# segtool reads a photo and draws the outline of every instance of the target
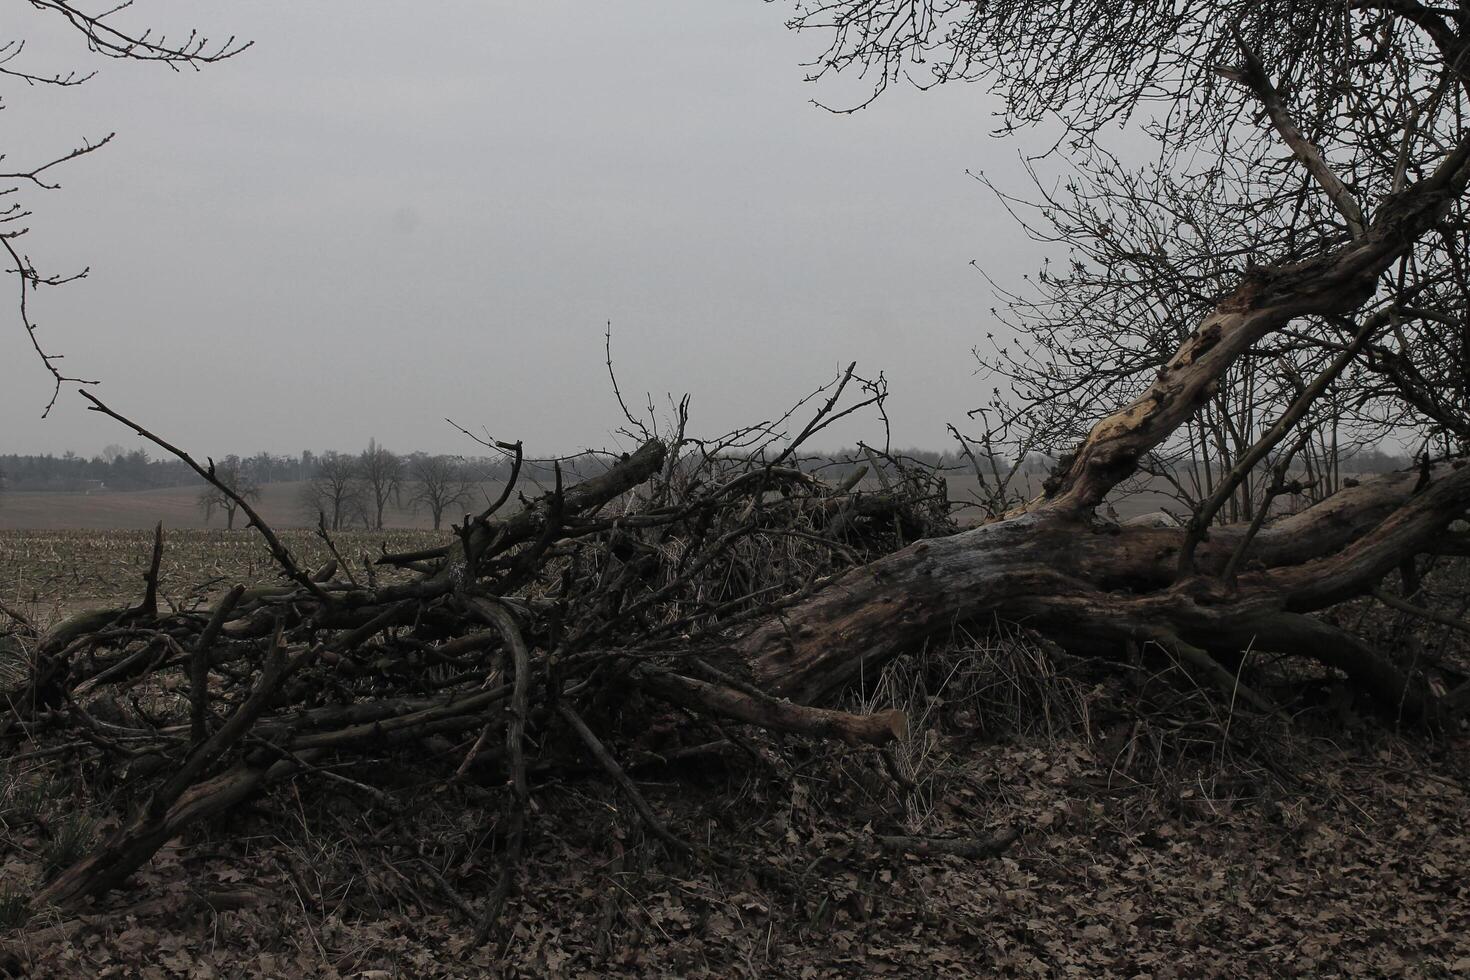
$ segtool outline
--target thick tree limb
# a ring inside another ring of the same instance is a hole
[[[582,719],[569,705],[563,703],[558,706],[558,711],[569,724],[593,757],[629,799],[642,822],[655,837],[679,851],[690,851],[693,847],[669,831],[653,812],[650,806],[627,775],[602,743]]]
[[[272,555],[288,578],[300,585],[309,593],[322,602],[330,601],[325,591],[297,566],[294,559],[275,534],[243,496],[216,476],[212,460],[207,469],[199,465],[189,454],[167,442],[136,423],[112,410],[90,392],[83,390],[79,393],[91,403],[89,410],[105,414],[130,428],[138,434],[181,460],[218,491],[233,501],[247,516],[249,525],[255,527],[266,541]]]
[[[848,744],[883,745],[906,736],[908,729],[905,713],[895,710],[887,710],[868,715],[859,715],[765,698],[673,673],[647,671],[639,675],[640,685],[660,698],[693,710],[713,713],[765,728],[838,739]]]
[[[475,613],[499,630],[511,654],[514,685],[506,721],[505,741],[509,761],[511,795],[506,807],[508,828],[507,843],[499,875],[476,934],[476,943],[484,943],[499,922],[504,906],[514,888],[514,877],[520,866],[530,802],[524,751],[525,735],[529,712],[530,657],[520,629],[513,616],[499,603],[472,596],[465,601]]]
[[[155,792],[142,810],[110,836],[100,849],[68,868],[37,895],[36,905],[72,905],[86,897],[101,894],[117,886],[145,862],[165,843],[189,824],[249,796],[262,784],[291,772],[297,764],[288,760],[268,767],[243,766],[196,786],[195,781],[228,749],[241,739],[268,705],[282,681],[312,655],[309,651],[289,660],[279,640],[273,646],[273,653],[250,695],[214,734],[193,750],[184,765]]]
[[[1434,172],[1385,203],[1362,237],[1302,263],[1254,269],[1194,330],[1165,365],[1149,388],[1129,405],[1102,420],[1048,482],[1042,499],[1031,504],[1079,516],[1090,514],[1112,488],[1135,471],[1139,459],[1173,433],[1206,400],[1229,368],[1249,347],[1298,316],[1344,314],[1363,304],[1374,292],[1376,277],[1407,252],[1421,235],[1432,228],[1470,181],[1470,137],[1464,138],[1447,154]]]
[[[492,544],[500,551],[535,538],[542,533],[553,505],[552,495],[548,494],[503,521],[493,523],[487,519],[473,522],[466,539],[438,552],[423,551],[415,554],[416,561],[431,557],[442,557],[447,560],[435,580],[445,580],[463,572],[466,546],[474,553],[482,553]],[[625,457],[607,471],[576,484],[561,493],[560,508],[564,515],[579,515],[594,511],[645,482],[661,468],[667,448],[662,441],[654,439],[645,443],[634,453]]]
[[[1267,622],[1290,628],[1281,641],[1295,651],[1303,646],[1304,625],[1271,619],[1278,614],[1310,612],[1367,591],[1406,556],[1429,548],[1444,526],[1470,506],[1470,466],[1449,462],[1433,468],[1423,488],[1421,473],[1394,473],[1350,489],[1323,504],[1262,530],[1234,589],[1204,578],[1170,585],[1185,532],[1181,529],[1127,528],[1075,521],[1048,508],[912,546],[846,573],[811,597],[732,642],[729,657],[746,665],[757,685],[775,695],[810,704],[876,666],[961,622],[983,622],[995,617],[1030,625],[1071,646],[1093,652],[1123,640],[1150,640],[1166,629],[1189,645],[1215,652],[1224,643],[1275,650]],[[1201,571],[1224,568],[1246,528],[1217,528],[1199,552]],[[1350,659],[1357,677],[1382,689],[1385,679],[1365,656]],[[1406,703],[1411,712],[1429,706],[1411,697]]]
[[[1245,62],[1240,69],[1216,69],[1221,75],[1248,86],[1265,108],[1278,134],[1323,190],[1335,209],[1341,214],[1352,238],[1361,238],[1365,232],[1365,222],[1361,209],[1351,193],[1327,164],[1320,149],[1307,139],[1286,107],[1280,94],[1271,82],[1259,57],[1237,33],[1236,40]]]

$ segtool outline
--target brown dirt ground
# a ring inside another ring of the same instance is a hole
[[[624,799],[569,746],[541,745],[530,848],[502,932],[482,947],[471,936],[500,862],[500,773],[443,786],[466,746],[430,746],[366,761],[382,799],[344,782],[299,781],[170,846],[92,916],[57,924],[44,915],[4,938],[30,976],[207,977],[977,977],[1465,976],[1470,970],[1470,841],[1466,825],[1469,740],[1398,735],[1339,700],[1300,704],[1291,723],[1228,716],[1151,674],[1058,675],[1021,642],[972,644],[887,671],[860,706],[903,705],[916,727],[891,762],[916,788],[904,789],[874,751],[759,735],[681,764],[658,762],[686,739],[722,737],[625,704],[626,730],[614,741],[658,815],[702,853],[682,856],[646,835]],[[96,774],[56,762],[12,773],[3,808],[5,882],[36,881],[78,801],[106,797]],[[875,843],[882,833],[981,838],[1011,826],[1023,836],[998,859],[896,854]]]

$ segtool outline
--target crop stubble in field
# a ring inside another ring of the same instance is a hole
[[[0,530],[0,600],[42,623],[83,608],[138,601],[152,546],[152,532],[137,530],[67,530],[32,531]],[[167,530],[160,574],[160,596],[166,601],[182,604],[215,594],[235,584],[256,585],[278,581],[278,570],[259,535],[250,530]],[[360,570],[364,553],[372,560],[386,543],[388,550],[408,551],[446,543],[452,532],[414,529],[391,529],[380,531],[344,531],[332,535],[340,554]],[[317,568],[331,557],[317,533],[300,528],[279,531],[283,541],[304,567]]]

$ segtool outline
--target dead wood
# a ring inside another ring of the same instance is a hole
[[[880,493],[850,479],[827,482],[800,465],[801,442],[859,407],[882,403],[884,388],[848,370],[808,398],[815,408],[794,439],[776,447],[768,425],[705,444],[685,438],[683,413],[672,442],[648,432],[636,451],[608,458],[598,471],[572,474],[553,461],[554,489],[504,515],[523,461],[519,444],[495,445],[516,458],[515,476],[490,508],[465,520],[445,546],[377,560],[400,571],[393,581],[304,574],[268,526],[241,500],[286,581],[227,593],[209,616],[159,613],[152,569],[141,606],[77,614],[41,636],[28,682],[9,694],[8,738],[22,737],[34,720],[65,728],[60,705],[140,675],[188,670],[187,714],[128,737],[176,764],[143,794],[138,812],[96,852],[65,871],[40,894],[44,901],[69,905],[116,886],[181,828],[287,774],[324,775],[316,760],[446,737],[463,739],[448,777],[503,769],[502,864],[480,927],[488,937],[510,899],[534,803],[527,753],[566,744],[550,734],[561,725],[620,787],[651,834],[675,843],[680,837],[657,820],[598,730],[649,698],[701,717],[879,747],[907,734],[900,711],[858,714],[821,705],[888,662],[965,624],[1023,623],[1074,656],[1110,658],[1132,648],[1177,667],[1231,708],[1268,713],[1275,704],[1238,671],[1243,652],[1302,656],[1340,672],[1395,720],[1440,724],[1467,698],[1440,699],[1421,673],[1317,614],[1380,588],[1385,576],[1444,545],[1446,526],[1470,507],[1470,466],[1451,458],[1361,481],[1288,518],[1220,525],[1218,511],[1244,472],[1270,459],[1311,405],[1392,317],[1368,318],[1182,528],[1125,527],[1096,513],[1100,503],[1207,400],[1242,354],[1300,318],[1348,315],[1372,296],[1377,280],[1440,220],[1470,179],[1470,138],[1463,139],[1348,238],[1306,259],[1253,269],[1185,338],[1139,397],[1097,423],[1032,502],[967,531],[951,524],[940,478],[866,445],[861,449]],[[92,405],[217,480],[191,457],[87,395]]]
[[[1432,547],[1445,523],[1470,504],[1470,469],[1452,461],[1365,481],[1297,515],[1252,527],[1172,528],[1124,527],[1075,512],[1073,491],[1035,502],[1026,512],[961,532],[946,524],[927,483],[897,480],[877,494],[723,451],[682,459],[656,439],[598,473],[554,490],[502,520],[489,511],[459,529],[452,544],[411,558],[430,567],[372,587],[318,573],[309,590],[283,565],[288,585],[231,589],[207,615],[107,610],[76,615],[41,636],[30,696],[30,718],[58,724],[55,705],[149,673],[186,672],[187,709],[171,727],[146,736],[149,751],[175,757],[117,832],[37,894],[38,902],[70,907],[119,885],[173,835],[288,776],[333,780],[378,797],[373,781],[340,776],[326,760],[450,737],[462,739],[444,779],[503,772],[507,792],[492,833],[502,841],[499,871],[479,919],[485,939],[504,921],[535,808],[532,775],[572,771],[553,755],[532,765],[527,753],[567,744],[550,735],[559,724],[617,785],[648,832],[679,850],[688,846],[654,814],[600,729],[646,698],[704,717],[852,744],[882,746],[907,736],[907,718],[896,709],[864,714],[821,706],[857,677],[961,624],[1006,619],[1036,628],[1074,654],[1097,657],[1140,643],[1240,710],[1274,711],[1273,703],[1228,665],[1244,649],[1304,655],[1342,671],[1398,718],[1437,718],[1443,710],[1420,678],[1311,613],[1372,589],[1408,555]],[[984,843],[910,843],[893,847],[972,855],[991,852]],[[348,704],[312,705],[312,699],[346,684],[359,691]],[[454,677],[441,688],[411,664],[442,664]],[[1193,575],[1179,580],[1176,569],[1194,535]],[[97,654],[131,642],[132,650],[107,661]],[[928,528],[927,538],[905,544],[915,526]]]
[[[869,715],[862,715],[803,705],[748,693],[668,672],[645,672],[639,676],[640,685],[657,696],[686,708],[719,715],[764,728],[835,739],[851,744],[883,745],[907,734],[907,720],[902,711],[888,710]]]
[[[280,582],[229,589],[209,608],[163,611],[158,600],[165,535],[157,528],[139,604],[77,613],[42,633],[2,606],[23,631],[29,676],[4,694],[3,748],[16,759],[68,758],[117,769],[118,828],[39,890],[33,904],[76,909],[126,882],[166,841],[290,777],[328,780],[393,811],[384,756],[412,756],[418,790],[437,781],[493,781],[480,834],[500,862],[478,919],[481,942],[502,926],[526,860],[540,778],[561,778],[585,755],[618,787],[642,827],[675,850],[705,856],[658,815],[628,773],[620,743],[690,726],[715,728],[720,740],[691,746],[674,737],[641,758],[700,759],[711,744],[744,746],[734,724],[882,749],[882,763],[907,795],[921,792],[889,751],[909,735],[901,710],[845,711],[833,703],[892,661],[965,628],[1020,623],[1075,660],[1104,664],[1136,655],[1235,712],[1278,714],[1278,701],[1251,670],[1256,654],[1302,658],[1342,679],[1395,723],[1445,726],[1470,709],[1470,683],[1454,688],[1333,616],[1340,606],[1374,595],[1395,611],[1457,628],[1464,620],[1419,605],[1422,557],[1470,553],[1465,536],[1446,529],[1470,509],[1464,383],[1441,364],[1464,357],[1463,215],[1470,151],[1458,103],[1464,44],[1441,9],[1382,4],[1384,45],[1405,51],[1386,78],[1408,94],[1402,112],[1385,116],[1330,69],[1355,42],[1351,21],[1331,22],[1329,56],[1313,27],[1283,43],[1234,9],[1212,26],[1126,4],[1094,5],[1073,38],[1041,5],[967,4],[945,43],[972,43],[945,70],[993,75],[1036,117],[1124,118],[1137,107],[1108,87],[1141,66],[1140,92],[1217,73],[1235,84],[1302,171],[1285,180],[1287,227],[1207,258],[1233,273],[1105,281],[1114,294],[1163,281],[1170,304],[1182,293],[1191,319],[1166,323],[1158,349],[1124,332],[1122,367],[1096,365],[1059,342],[1049,348],[1083,365],[1034,393],[1037,405],[1060,392],[1110,392],[1064,419],[1072,440],[1035,499],[1019,504],[1008,492],[1040,441],[1026,441],[1003,468],[991,440],[954,434],[986,492],[987,524],[962,530],[953,525],[943,476],[861,443],[862,465],[827,480],[805,443],[887,393],[850,366],[778,419],[703,442],[689,436],[687,398],[665,436],[632,415],[611,376],[636,449],[575,460],[526,461],[520,443],[485,443],[514,460],[502,494],[437,547],[363,560],[360,578],[321,525],[333,561],[309,575],[243,495],[206,465],[84,391],[91,408],[176,456],[245,513],[280,571]],[[1289,517],[1270,505],[1324,474],[1293,475],[1324,401],[1357,369],[1376,378],[1350,394],[1395,405],[1384,432],[1405,421],[1432,433],[1415,468],[1347,483]],[[1182,439],[1207,471],[1184,527],[1130,527],[1106,515],[1122,488],[1163,453]],[[835,23],[833,68],[874,57],[886,85],[909,56],[927,51],[934,10],[881,24],[877,7],[839,3],[812,12]],[[1286,393],[1224,464],[1207,457],[1240,431],[1225,399],[1243,364],[1292,353],[1305,343],[1319,353],[1308,377],[1283,361]],[[879,834],[879,847],[908,854],[993,858],[1018,839],[1014,827],[982,841]],[[1111,223],[1084,206],[1077,225],[1099,245],[1087,259],[1107,268],[1170,266],[1166,251],[1120,249]],[[1341,117],[1363,127],[1368,142],[1328,148],[1322,135]],[[1405,340],[1404,321],[1424,322],[1462,342],[1453,346]],[[520,493],[523,467],[544,465],[554,487],[533,500]],[[1219,168],[1248,172],[1281,152],[1275,144]],[[25,291],[43,282],[2,234]],[[1185,128],[1199,125],[1194,90],[1179,90]],[[102,712],[147,682],[151,703]],[[1334,173],[1330,149],[1350,151],[1351,181]],[[1266,502],[1241,520],[1229,515],[1255,490]],[[1187,49],[1177,80],[1151,72]],[[435,871],[439,886],[466,915],[473,908]],[[1222,112],[1222,153],[1233,152],[1231,113]],[[1414,25],[1412,44],[1395,41],[1396,18]],[[1424,241],[1451,243],[1429,264]],[[1408,584],[1403,600],[1387,591],[1394,574]],[[1216,446],[1196,421],[1212,413]],[[1132,53],[1100,66],[1105,48]]]

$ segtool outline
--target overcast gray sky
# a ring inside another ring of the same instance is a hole
[[[24,22],[29,70],[97,65],[102,74],[75,90],[5,87],[6,164],[20,164],[116,129],[115,144],[61,172],[62,190],[26,198],[36,212],[26,249],[43,271],[92,266],[86,282],[41,294],[35,316],[71,371],[104,380],[100,393],[116,408],[201,453],[354,449],[373,437],[392,448],[466,453],[475,448],[441,421],[446,416],[545,452],[612,443],[619,417],[603,365],[603,322],[612,320],[614,353],[625,395],[692,393],[694,427],[706,434],[770,416],[851,361],[890,378],[895,443],[940,448],[948,442],[943,425],[979,403],[986,387],[968,351],[986,329],[993,296],[969,261],[1016,282],[1040,255],[966,171],[983,169],[1021,191],[1016,142],[991,139],[995,104],[978,86],[895,92],[857,115],[829,115],[808,100],[843,98],[840,88],[804,84],[801,63],[821,51],[822,38],[785,30],[786,7],[757,0],[572,2],[139,3],[138,18],[172,29],[195,26],[256,41],[244,56],[198,73],[86,59],[76,43],[45,19]],[[38,418],[51,388],[6,302],[0,341],[0,452],[95,451],[108,443],[139,444],[68,392],[46,422]],[[867,423],[835,433],[828,443],[880,435]]]

